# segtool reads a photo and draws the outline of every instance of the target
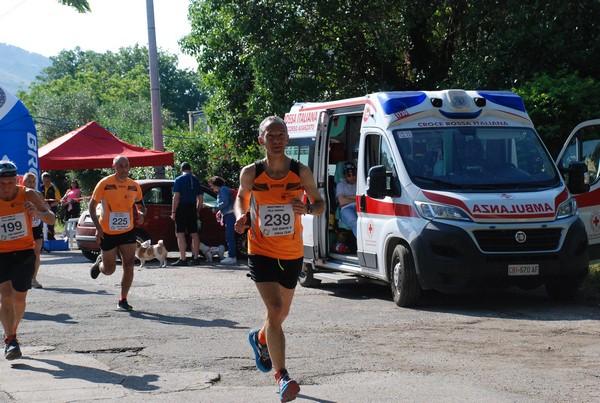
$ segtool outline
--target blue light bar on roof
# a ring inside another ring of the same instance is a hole
[[[478,94],[487,100],[496,104],[524,112],[526,112],[524,104],[522,98],[514,93],[507,91],[477,91]]]
[[[405,110],[411,107],[418,105],[424,101],[427,97],[425,93],[414,91],[416,92],[387,93],[377,94],[382,105],[383,110],[385,114],[390,115],[402,110]]]

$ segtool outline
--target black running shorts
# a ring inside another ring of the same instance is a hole
[[[35,240],[39,239],[43,239],[43,223],[39,223],[41,224],[35,227],[32,227],[32,232],[34,239]]]
[[[35,254],[33,249],[29,249],[20,251],[0,253],[0,284],[10,280],[12,284],[13,289],[19,292],[27,292],[31,287],[31,283],[35,270]]]
[[[296,287],[298,278],[301,272],[303,262],[303,258],[289,260],[285,260],[268,257],[261,255],[249,255],[248,262],[250,272],[246,275],[257,283],[262,282],[276,282],[285,288],[292,289]]]
[[[103,251],[108,251],[117,247],[118,246],[128,244],[136,243],[136,239],[135,230],[133,230],[120,234],[115,234],[113,235],[104,233],[103,237],[100,241],[100,246]]]

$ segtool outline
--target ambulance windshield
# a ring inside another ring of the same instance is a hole
[[[457,189],[490,191],[519,189],[524,191],[558,186],[561,182],[559,175],[550,157],[534,131],[527,128],[454,127],[449,128],[398,130],[393,131],[395,140],[407,170],[413,182],[423,189]]]

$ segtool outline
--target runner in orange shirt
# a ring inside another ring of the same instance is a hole
[[[134,309],[128,304],[127,297],[133,281],[135,260],[136,238],[134,220],[140,226],[143,222],[146,210],[142,200],[142,192],[138,183],[128,177],[130,169],[129,160],[124,156],[116,156],[113,161],[113,167],[115,174],[103,178],[96,186],[89,204],[89,210],[90,216],[96,227],[96,235],[101,247],[101,253],[90,270],[91,278],[96,279],[100,273],[111,276],[116,270],[117,251],[121,258],[123,269],[121,284],[121,295],[118,305],[119,309],[130,311]],[[101,214],[98,218],[96,208],[101,203]]]
[[[300,389],[299,384],[288,375],[285,362],[285,338],[282,326],[290,310],[295,289],[303,262],[303,250],[301,214],[321,215],[324,210],[325,204],[317,189],[311,170],[305,165],[284,155],[289,138],[285,122],[279,117],[269,116],[260,124],[258,141],[266,150],[266,158],[244,167],[240,175],[240,185],[234,208],[236,218],[235,231],[242,234],[248,227],[246,213],[250,212],[251,226],[248,232],[249,275],[255,283],[266,309],[266,319],[261,328],[251,330],[248,337],[255,354],[257,368],[265,373],[275,368],[275,377],[278,382],[281,402],[287,402],[295,399]],[[301,201],[305,192],[310,203]]]
[[[25,311],[27,291],[31,288],[36,262],[32,224],[33,219],[37,218],[50,225],[55,224],[55,216],[43,199],[35,190],[17,185],[17,167],[10,161],[3,159],[0,163],[0,298],[1,302],[0,311],[0,319],[6,337],[4,354],[6,359],[13,360],[21,357],[22,353],[17,338],[17,329]]]

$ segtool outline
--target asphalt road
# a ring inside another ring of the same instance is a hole
[[[324,283],[318,290],[298,287],[291,315],[285,323],[289,372],[302,385],[298,402],[600,402],[600,308],[597,301],[588,300],[566,305],[550,302],[542,290],[464,295],[426,294],[420,307],[404,310],[395,306],[386,287],[366,284],[337,285]],[[129,313],[116,310],[121,272],[93,280],[89,276],[90,263],[76,250],[43,254],[39,279],[45,289],[30,291],[27,312],[18,334],[25,358],[11,362],[0,359],[0,401],[21,402],[80,402],[99,401],[149,402],[178,401],[203,402],[278,402],[277,390],[272,374],[263,374],[255,368],[252,352],[247,341],[247,331],[261,324],[264,312],[253,283],[247,278],[245,264],[225,268],[217,263],[196,267],[158,268],[158,261],[147,262],[148,268],[137,270],[129,301],[136,311]]]

